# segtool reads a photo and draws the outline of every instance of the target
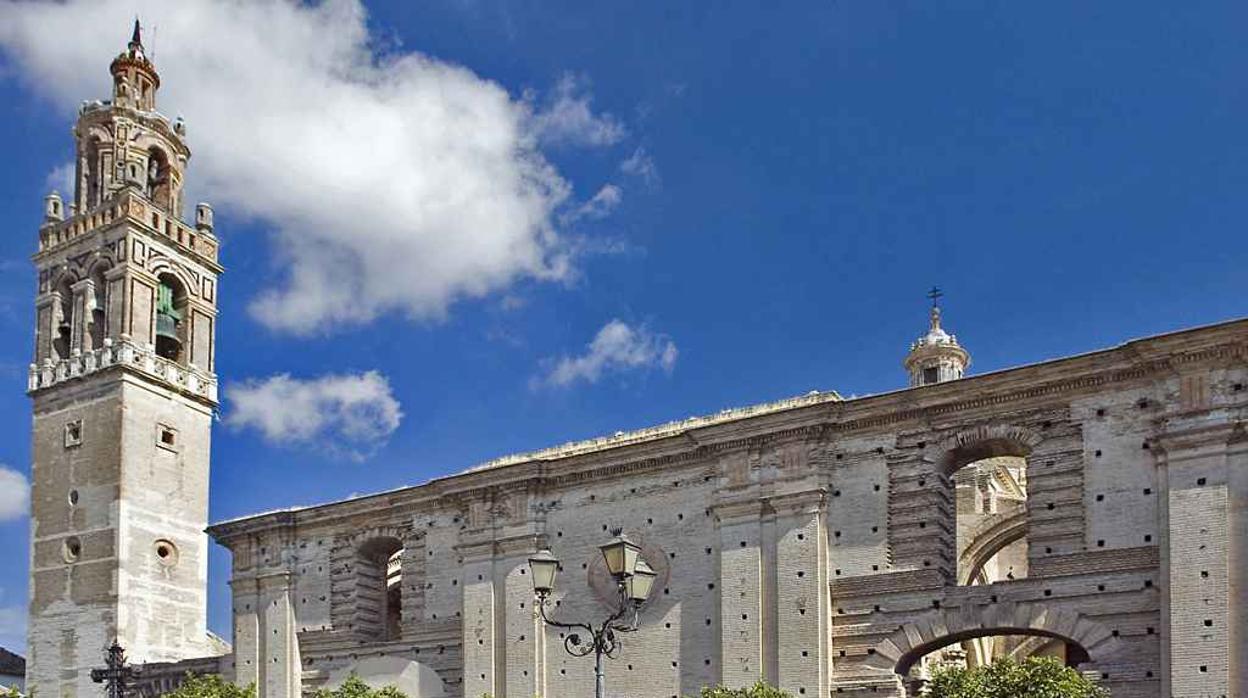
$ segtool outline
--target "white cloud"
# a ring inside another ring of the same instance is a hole
[[[29,483],[25,475],[6,466],[0,465],[0,522],[22,518],[28,515],[30,502],[30,488]]]
[[[312,379],[297,379],[285,374],[228,386],[225,393],[231,409],[225,422],[232,427],[256,429],[267,442],[279,445],[314,445],[328,448],[337,453],[359,459],[367,456],[382,446],[399,425],[403,416],[399,402],[394,398],[387,378],[374,370],[358,374],[331,374]]]
[[[606,217],[621,204],[623,197],[623,190],[615,184],[606,184],[589,200],[578,206],[564,216],[564,221],[570,223],[581,219],[600,220]]]
[[[593,113],[585,81],[565,75],[547,100],[530,95],[513,98],[503,87],[459,66],[383,44],[369,32],[360,0],[328,0],[318,3],[227,0],[71,0],[62,3],[0,2],[0,46],[32,89],[71,114],[82,99],[109,97],[108,63],[124,46],[136,11],[154,31],[147,40],[163,79],[158,105],[165,114],[186,116],[193,151],[189,184],[223,211],[256,219],[275,232],[276,273],[250,307],[254,316],[272,329],[307,334],[365,323],[392,311],[417,319],[439,319],[455,301],[504,291],[521,279],[562,280],[572,275],[571,250],[555,224],[571,188],[539,150],[542,143],[596,146],[618,142],[625,130],[614,118]]]
[[[625,173],[640,178],[648,185],[657,185],[659,181],[659,175],[657,167],[653,159],[644,148],[639,146],[635,149],[633,153],[620,164],[620,170]]]
[[[593,109],[587,80],[570,74],[564,74],[546,103],[539,108],[535,108],[532,120],[533,130],[543,142],[554,144],[565,144],[598,147],[612,145],[625,138],[626,130],[622,124],[609,114],[596,114]],[[529,102],[535,102],[535,95],[530,93],[527,97]]]
[[[60,165],[53,169],[47,176],[45,182],[48,189],[60,193],[63,199],[72,199],[74,192],[75,165],[71,162],[67,162]]]
[[[646,327],[632,327],[620,320],[613,319],[600,329],[581,356],[561,357],[541,379],[534,382],[535,387],[544,384],[559,387],[566,387],[578,381],[596,383],[605,373],[632,370],[660,368],[669,374],[674,367],[678,354],[676,344],[668,337],[651,333]]]

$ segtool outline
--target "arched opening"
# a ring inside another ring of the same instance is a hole
[[[156,351],[157,355],[169,360],[183,363],[185,355],[187,296],[184,287],[174,274],[161,274],[158,278],[156,305]]]
[[[172,201],[172,192],[169,159],[161,149],[153,147],[148,152],[148,170],[145,195],[155,204],[168,210]]]
[[[89,209],[97,205],[101,199],[101,190],[102,186],[101,177],[103,170],[101,159],[103,150],[99,138],[93,137],[88,140],[85,148],[83,157],[79,196],[80,207],[84,209]]]
[[[941,637],[918,645],[902,655],[897,661],[895,671],[905,682],[908,696],[919,696],[934,673],[945,667],[960,667],[969,668],[985,665],[1000,658],[1009,657],[1018,660],[1034,656],[1055,657],[1071,668],[1090,661],[1089,652],[1075,640],[1045,629],[1000,627],[996,628],[973,628]],[[999,650],[987,655],[982,650],[985,646]]]
[[[68,277],[62,277],[56,288],[59,297],[57,302],[54,306],[52,350],[54,360],[63,360],[69,358],[72,345],[73,317],[73,294]]]
[[[952,559],[957,560],[956,579],[959,584],[988,584],[1025,578],[1027,574],[1027,457],[1031,450],[1029,445],[1013,438],[989,437],[963,443],[950,450],[940,464],[941,472],[947,475],[955,510],[955,550]]]
[[[369,540],[359,547],[355,565],[356,573],[356,604],[354,626],[357,633],[373,639],[388,640],[397,639],[401,634],[402,604],[402,565],[403,545],[397,538],[383,537]]]
[[[91,350],[100,349],[108,332],[107,323],[107,281],[104,276],[103,267],[97,266],[93,271],[91,276],[93,284],[93,293],[90,299],[91,305],[89,333],[91,344]]]
[[[957,526],[957,577],[960,584],[986,584],[1025,578],[1027,574],[1026,510],[1027,504],[1026,458],[1014,456],[999,456],[972,462],[955,473],[953,479],[955,490]]]

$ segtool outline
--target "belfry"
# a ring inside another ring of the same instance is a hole
[[[35,350],[26,387],[33,402],[32,557],[27,686],[38,696],[95,695],[89,669],[100,665],[103,650],[116,640],[135,663],[177,660],[226,651],[206,630],[207,517],[210,428],[217,401],[214,353],[217,279],[221,272],[211,208],[200,203],[193,224],[182,220],[184,175],[190,155],[183,121],[167,119],[155,110],[160,78],[145,51],[137,20],[128,46],[111,62],[112,100],[84,102],[73,130],[77,155],[74,191],[68,209],[57,191],[47,197],[34,260],[37,271]]]

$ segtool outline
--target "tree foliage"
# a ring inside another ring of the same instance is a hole
[[[749,688],[731,689],[722,686],[703,688],[700,694],[700,698],[793,698],[791,694],[769,685],[760,680]]]
[[[225,680],[217,675],[197,675],[188,673],[185,680],[178,688],[164,696],[164,698],[255,698],[255,686],[240,687]]]
[[[353,673],[347,679],[341,686],[334,690],[320,689],[314,693],[315,698],[408,698],[399,689],[392,685],[377,689],[373,689]]]
[[[928,698],[1014,698],[1018,696],[1033,698],[1107,698],[1109,693],[1078,672],[1051,657],[1031,657],[1021,662],[1006,658],[987,665],[968,669],[953,667],[937,670],[929,686]]]

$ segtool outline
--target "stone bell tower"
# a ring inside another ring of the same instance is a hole
[[[33,403],[32,552],[27,686],[44,698],[96,694],[88,669],[101,663],[104,650],[116,637],[133,662],[166,661],[213,653],[206,630],[206,536],[210,434],[217,393],[213,354],[219,262],[210,207],[199,204],[193,225],[182,221],[184,173],[190,156],[181,119],[171,122],[155,110],[160,78],[144,51],[137,20],[129,46],[112,61],[113,99],[83,103],[74,129],[77,157],[75,193],[69,207],[55,191],[47,197],[34,260],[38,279],[34,357],[27,387]]]

